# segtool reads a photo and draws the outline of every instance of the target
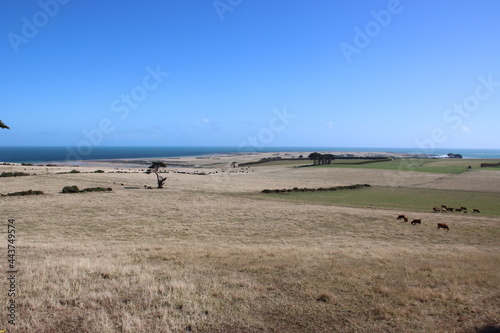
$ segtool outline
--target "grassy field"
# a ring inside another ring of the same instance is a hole
[[[362,188],[353,190],[311,192],[291,192],[283,193],[261,194],[263,196],[279,200],[285,200],[297,202],[308,202],[335,205],[342,205],[360,207],[372,207],[399,210],[425,211],[430,212],[434,206],[440,207],[443,204],[449,207],[467,207],[470,214],[475,209],[480,210],[481,214],[500,216],[500,193],[476,192],[471,192],[448,190],[420,189],[410,188],[399,188],[377,187]]]
[[[375,187],[359,190],[316,193],[306,193],[301,197],[261,194],[263,188],[288,187],[315,187],[351,183],[363,176],[363,182],[383,181],[386,170],[334,168],[297,168],[275,165],[256,167],[255,171],[205,176],[169,173],[166,188],[149,190],[143,185],[154,185],[155,176],[128,170],[114,174],[115,169],[102,167],[107,173],[83,173],[96,169],[80,167],[81,174],[56,174],[73,168],[55,168],[2,166],[0,172],[28,171],[32,176],[0,178],[1,193],[33,189],[45,191],[43,196],[0,197],[3,247],[7,248],[7,219],[16,219],[16,327],[8,324],[6,314],[0,316],[0,330],[6,328],[8,332],[161,332],[292,332],[450,332],[477,333],[500,328],[500,243],[498,210],[494,208],[500,193],[428,189],[414,187],[441,181],[441,174],[404,172],[409,176],[400,178],[401,188]],[[470,206],[481,210],[481,214],[431,213],[430,207],[441,204]],[[474,170],[467,173],[476,186],[498,186],[497,171],[481,172]],[[60,190],[67,185],[86,187],[112,187],[113,191],[65,194]],[[395,219],[399,213],[422,219],[422,225],[413,226]],[[0,304],[5,309],[9,303],[7,279],[0,286]],[[441,186],[464,185],[464,178],[452,174]],[[436,223],[448,223],[450,231],[436,230]],[[7,272],[7,254],[5,250],[2,269]]]
[[[492,163],[498,162],[498,160],[463,159],[396,159],[389,161],[364,164],[364,160],[359,160],[359,164],[355,164],[354,160],[334,160],[331,165],[322,165],[317,167],[328,167],[339,168],[337,167],[350,168],[377,169],[405,171],[430,172],[435,173],[459,173],[467,171],[470,165],[472,169],[491,170],[500,170],[500,168],[481,168],[480,165],[487,162]]]
[[[388,161],[384,161],[365,159],[340,159],[332,161],[333,164],[313,166],[317,168],[339,168],[372,169],[384,170],[425,172],[438,173],[461,173],[467,171],[469,166],[473,169],[499,171],[500,167],[480,168],[481,163],[495,163],[500,161],[500,160],[484,159],[417,159],[411,158],[409,159],[396,159]],[[292,166],[300,167],[311,166],[313,161],[305,159],[296,161],[290,160],[273,160],[259,164],[251,165],[251,167],[273,166],[294,167]]]

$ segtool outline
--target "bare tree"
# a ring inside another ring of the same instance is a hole
[[[163,188],[163,186],[165,182],[167,179],[167,177],[163,177],[159,175],[159,172],[160,168],[164,168],[168,166],[163,162],[159,161],[155,161],[149,166],[147,171],[146,172],[147,174],[154,173],[156,174],[157,178],[158,189],[159,188]]]
[[[5,125],[0,119],[0,128],[3,129],[11,129],[6,125]]]

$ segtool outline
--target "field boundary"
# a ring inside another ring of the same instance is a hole
[[[348,190],[358,189],[361,188],[366,187],[370,187],[370,185],[368,184],[356,184],[354,185],[341,186],[322,188],[324,187],[316,188],[299,188],[295,187],[291,189],[277,189],[273,190],[265,189],[260,192],[262,193],[274,193],[305,192],[326,191]]]

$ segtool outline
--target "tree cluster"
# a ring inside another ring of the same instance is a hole
[[[335,160],[335,156],[332,154],[321,154],[316,152],[312,152],[308,157],[309,159],[313,160],[314,165],[320,165],[327,164],[331,164],[332,160]]]

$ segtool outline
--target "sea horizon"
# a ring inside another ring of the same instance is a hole
[[[0,162],[31,163],[73,161],[148,158],[164,158],[198,156],[217,154],[256,153],[329,151],[336,152],[376,152],[419,155],[431,157],[446,157],[447,153],[461,154],[463,158],[480,159],[500,159],[500,149],[472,148],[438,148],[426,151],[415,148],[375,147],[320,147],[316,146],[308,147],[249,147],[219,146],[97,146],[86,150],[78,147],[56,146],[0,146]]]

